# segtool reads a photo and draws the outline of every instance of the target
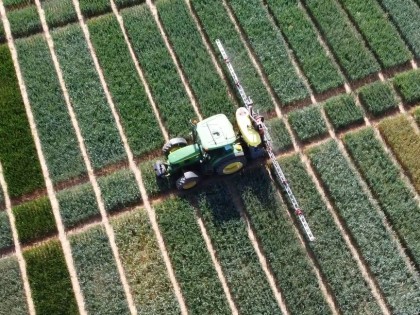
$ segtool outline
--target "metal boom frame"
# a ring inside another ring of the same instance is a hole
[[[238,78],[223,46],[220,40],[216,39],[216,44],[221,54],[244,104],[249,113],[251,118],[254,122],[262,135],[264,145],[270,159],[274,167],[276,175],[281,185],[285,191],[294,209],[295,215],[298,217],[307,236],[310,241],[314,241],[315,239],[307,222],[302,210],[299,205],[281,168],[273,152],[272,143],[272,139],[268,131],[268,129],[259,115],[252,110],[253,103],[251,98],[247,96]]]

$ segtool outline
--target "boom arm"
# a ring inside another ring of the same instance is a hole
[[[253,103],[251,98],[247,96],[237,76],[220,40],[216,39],[216,44],[225,62],[236,87],[251,118],[262,136],[264,146],[273,165],[275,170],[275,173],[279,181],[286,193],[294,209],[295,215],[298,217],[307,236],[310,241],[314,241],[315,238],[298,203],[276,158],[273,152],[272,143],[272,139],[265,124],[264,123],[262,117],[253,111]]]

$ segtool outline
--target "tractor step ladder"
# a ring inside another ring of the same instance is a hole
[[[273,152],[272,144],[272,140],[267,127],[261,119],[259,115],[253,111],[253,103],[251,98],[247,96],[238,78],[223,46],[220,40],[216,39],[216,44],[224,60],[236,87],[251,118],[262,131],[264,147],[271,161],[275,171],[276,176],[287,195],[291,204],[292,204],[295,214],[299,219],[306,234],[309,241],[314,241],[315,239],[307,222],[302,210],[299,206],[297,201],[279,164]]]

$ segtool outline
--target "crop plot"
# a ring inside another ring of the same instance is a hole
[[[292,148],[293,144],[289,133],[286,128],[285,124],[283,120],[278,118],[274,118],[266,121],[266,125],[269,130],[270,134],[272,137],[272,141],[274,152],[286,151]]]
[[[309,224],[313,230],[316,236],[316,242],[309,244],[321,268],[322,272],[330,285],[340,310],[344,314],[364,313],[373,314],[381,314],[380,309],[361,274],[358,268],[356,261],[354,261],[350,252],[347,248],[345,242],[321,198],[314,184],[305,169],[298,156],[296,155],[290,157],[281,159],[280,162],[300,205],[304,210]]]
[[[365,86],[359,89],[357,92],[360,98],[360,102],[369,113],[376,117],[379,117],[384,114],[397,108],[398,106],[398,101],[397,97],[393,91],[390,82],[380,82],[378,81]]]
[[[74,294],[72,288],[70,278],[65,261],[62,249],[58,240],[51,240],[43,244],[32,248],[23,252],[27,267],[27,271],[35,307],[36,312],[40,314],[74,314],[78,311]]]
[[[77,16],[75,10],[73,6],[72,0],[42,0],[42,6],[45,12],[46,21],[50,28],[62,26],[77,21]]]
[[[214,49],[218,49],[215,44],[216,39],[220,39],[222,42],[238,75],[241,79],[241,83],[246,91],[251,95],[256,108],[263,112],[273,110],[273,104],[267,91],[254,68],[250,59],[247,55],[245,47],[241,41],[240,37],[229,17],[220,0],[192,0],[191,4],[199,19],[204,27],[203,31],[205,31]]]
[[[302,80],[298,75],[290,59],[287,49],[286,44],[279,31],[269,19],[267,11],[259,0],[245,1],[231,0],[230,4],[235,14],[246,34],[247,39],[254,50],[266,74],[269,81],[278,97],[284,105],[310,97],[309,93]]]
[[[416,108],[413,113],[414,118],[418,126],[420,127],[420,107],[416,107]]]
[[[262,168],[236,178],[235,182],[253,227],[260,241],[261,246],[267,258],[285,297],[287,307],[291,313],[300,314],[326,314],[331,313],[323,297],[315,275],[301,245],[292,227],[292,223],[286,216],[286,211],[277,198],[275,189],[268,174]]]
[[[374,208],[372,203],[363,191],[356,174],[350,168],[335,142],[331,140],[327,143],[314,148],[308,152],[310,159],[326,188],[337,210],[346,222],[347,227],[352,234],[371,271],[375,276],[378,283],[394,313],[406,313],[411,314],[418,312],[418,303],[420,296],[419,284],[410,272],[398,252],[396,245],[383,225],[382,220]]]
[[[0,251],[9,248],[13,246],[13,244],[12,233],[8,216],[6,212],[4,211],[0,211]]]
[[[420,102],[420,70],[414,70],[407,72],[403,73],[396,76],[393,81],[396,88],[405,103],[409,105],[413,105]]]
[[[218,113],[225,113],[232,118],[234,107],[232,100],[228,98],[227,87],[223,84],[218,75],[207,52],[192,18],[189,14],[187,6],[184,0],[172,0],[174,1],[158,0],[156,4],[160,18],[167,33],[170,41],[174,48],[176,54],[180,61],[182,67],[188,78],[190,84],[198,101],[202,113],[205,118]]]
[[[163,138],[158,123],[136,70],[118,23],[116,19],[113,15],[107,15],[88,21],[88,25],[92,42],[94,46],[109,89],[121,117],[122,124],[132,150],[135,155],[140,155],[158,148],[163,142]]]
[[[18,81],[15,73],[11,55],[6,45],[0,45],[0,119],[1,123],[0,132],[0,137],[2,140],[0,147],[0,157],[4,172],[5,180],[7,181],[9,193],[11,197],[17,197],[43,187],[44,183],[33,139],[32,138],[29,123],[27,119],[23,101],[19,90]]]
[[[324,49],[319,41],[315,30],[311,24],[303,9],[299,5],[299,0],[291,1],[277,1],[269,0],[267,2],[271,11],[287,41],[293,50],[311,86],[316,93],[321,93],[344,84],[344,80],[338,70]]]
[[[144,5],[125,9],[121,11],[128,34],[146,78],[150,86],[151,91],[159,109],[162,119],[166,126],[171,137],[176,136],[183,136],[188,133],[189,119],[196,116],[194,112],[180,78],[168,52],[152,15],[148,8]],[[138,25],[144,26],[139,29]]]
[[[5,314],[17,315],[24,314],[29,314],[27,304],[25,299],[25,295],[19,267],[16,257],[12,256],[13,257],[1,258],[0,261],[0,272],[2,275],[0,278],[0,288],[2,288],[0,291],[0,313]]]
[[[179,198],[171,198],[155,206],[156,216],[176,275],[180,284],[189,311],[193,314],[199,314],[208,313],[210,304],[212,312],[219,314],[225,314],[229,313],[229,308],[220,283],[201,234],[194,213],[194,209],[187,200]]]
[[[356,133],[350,133],[344,136],[344,141],[351,155],[379,202],[382,208],[390,218],[393,225],[416,260],[417,265],[420,265],[420,247],[418,241],[420,237],[420,231],[416,228],[420,218],[420,209],[413,196],[400,177],[398,170],[387,155],[371,129],[365,129]]]
[[[324,104],[326,115],[331,122],[335,130],[339,130],[344,129],[352,125],[359,124],[363,123],[364,117],[362,109],[356,105],[353,95],[344,94],[339,96],[329,99]]]
[[[35,5],[32,4],[25,7],[8,12],[7,14],[11,27],[12,31],[12,35],[16,38],[22,37],[41,32],[42,28],[41,22]]]
[[[291,126],[298,138],[302,141],[308,141],[315,138],[320,137],[327,134],[327,129],[326,124],[321,114],[319,105],[314,105],[300,110],[294,111],[288,114],[288,119]]]
[[[144,314],[180,314],[179,307],[166,272],[164,263],[154,234],[144,209],[138,208],[134,211],[126,215],[110,220],[115,231],[116,241],[131,290],[138,311]]]

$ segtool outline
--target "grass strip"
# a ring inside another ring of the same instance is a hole
[[[108,164],[114,163],[125,158],[125,152],[120,138],[110,109],[96,71],[80,26],[78,25],[70,25],[52,32],[52,36],[54,40],[56,51],[72,102],[73,107],[78,119],[79,125],[89,154],[94,168],[98,169]]]
[[[146,5],[142,5],[131,8],[128,8],[121,11],[128,34],[138,59],[141,65],[150,88],[161,115],[161,119],[165,124],[171,137],[180,136],[185,136],[189,131],[189,118],[196,116],[194,112],[180,78],[169,54],[152,15],[150,11]]]
[[[399,116],[381,121],[379,125],[379,129],[387,144],[388,144],[398,160],[411,179],[416,190],[420,193],[420,161],[418,157],[420,156],[420,137],[415,132],[408,120],[404,115],[399,115]]]
[[[128,314],[129,310],[112,251],[105,230],[102,226],[96,226],[86,231],[69,237],[77,273],[79,280],[85,299],[85,305],[87,312],[94,314]]]
[[[45,12],[46,21],[50,28],[62,26],[77,21],[77,15],[73,5],[72,0],[42,0],[42,6]]]
[[[383,68],[391,67],[402,64],[408,61],[412,58],[412,55],[404,43],[394,25],[390,22],[385,13],[377,2],[376,0],[341,0],[343,6],[362,34]]]
[[[298,75],[291,61],[288,53],[286,44],[279,31],[269,18],[267,10],[259,0],[242,1],[238,0],[231,0],[230,4],[238,20],[245,32],[249,42],[256,54],[266,74],[269,81],[278,97],[284,105],[307,98],[309,94],[302,80]]]
[[[234,117],[234,105],[232,101],[228,96],[227,86],[219,76],[202,41],[193,19],[190,15],[187,5],[184,0],[158,0],[156,3],[159,15],[171,43],[183,69],[196,96],[202,113],[205,118],[215,114],[224,113],[233,120]]]
[[[12,236],[12,230],[11,232],[10,222],[7,214],[5,211],[1,211],[0,214],[0,250],[6,249],[12,247],[14,244]]]
[[[215,185],[197,193],[197,197],[199,208],[202,213],[204,222],[230,289],[233,298],[236,302],[238,310],[241,314],[280,314],[281,312],[275,300],[259,261],[254,249],[248,237],[245,224],[238,211],[233,204],[232,199],[226,192],[226,186]]]
[[[165,200],[163,203],[159,203],[155,208],[158,223],[166,245],[177,278],[180,284],[188,309],[191,314],[229,314],[230,310],[220,282],[218,278],[196,220],[194,213],[194,209],[187,200],[178,197]]]
[[[115,232],[116,241],[119,251],[121,259],[133,296],[137,309],[143,314],[180,314],[180,310],[174,293],[153,231],[148,219],[147,213],[144,209],[140,208],[134,211],[122,216],[110,219]]]
[[[373,55],[364,45],[362,38],[358,36],[344,12],[340,11],[339,4],[331,0],[303,0],[316,21],[317,25],[343,69],[347,77],[351,80],[358,80],[378,71],[380,68]]]
[[[14,38],[17,38],[31,35],[37,33],[42,32],[42,27],[41,23],[36,6],[34,4],[30,4],[30,5],[14,10],[7,12],[7,16],[10,24],[12,34]]]
[[[418,241],[420,238],[420,231],[417,227],[420,220],[420,208],[416,202],[413,195],[401,179],[399,171],[384,150],[380,142],[375,137],[373,130],[370,127],[356,133],[349,133],[344,136],[344,141],[349,152],[375,196],[376,196],[382,208],[391,220],[392,224],[412,254],[419,266],[420,264],[420,245]]]
[[[291,48],[295,54],[313,90],[317,93],[321,93],[333,88],[343,85],[344,80],[339,71],[325,51],[318,39],[317,34],[309,19],[299,4],[299,1],[282,0],[278,1],[274,0],[268,0],[267,2],[274,17]]]
[[[388,18],[395,24],[407,44],[414,54],[416,58],[420,58],[420,34],[418,31],[420,28],[420,21],[417,16],[420,16],[420,9],[419,5],[412,0],[401,0],[397,1],[389,0],[378,0],[384,9],[386,13]]]
[[[406,104],[413,105],[420,102],[420,70],[413,70],[398,75],[394,78],[393,82],[397,90]]]
[[[236,30],[234,24],[230,21],[229,17],[220,0],[192,0],[191,4],[199,19],[203,26],[203,30],[209,38],[210,43],[215,51],[218,52],[218,49],[215,43],[216,39],[220,39],[239,78],[247,94],[251,96],[254,103],[255,108],[264,112],[270,111],[274,109],[273,103],[256,70],[247,54],[246,49],[241,40],[239,35]],[[231,80],[230,75],[224,65],[227,76]],[[221,59],[218,53],[218,57]]]
[[[50,175],[54,183],[62,181],[79,176],[86,172],[74,129],[71,123],[67,108],[49,51],[47,43],[43,36],[36,35],[31,37],[17,40],[16,44],[19,60],[27,91],[36,123],[44,154]]]
[[[44,186],[44,182],[40,166],[25,109],[19,88],[11,55],[7,45],[0,45],[0,139],[2,139],[2,143],[0,147],[0,158],[4,172],[5,179],[8,184],[9,193],[12,198],[31,192],[36,189]]]
[[[316,238],[316,242],[310,242],[309,245],[321,269],[321,270],[333,292],[339,308],[342,314],[382,314],[381,311],[360,272],[356,262],[353,258],[333,219],[329,213],[317,190],[315,185],[306,171],[304,166],[297,155],[290,156],[292,157],[283,158],[279,161],[298,201],[300,206],[304,209],[306,218]]]
[[[110,212],[114,212],[123,208],[137,204],[142,200],[134,174],[129,169],[117,171],[109,175],[98,178],[98,183],[101,189],[103,201],[104,201],[106,211]]]
[[[59,241],[54,239],[37,246],[24,251],[23,254],[26,264],[29,281],[36,312],[40,314],[62,315],[67,314],[78,314],[78,309],[72,287],[69,273],[66,264],[63,251]]]
[[[288,114],[288,120],[293,130],[296,134],[299,139],[304,142],[308,141],[324,136],[328,131],[324,120],[321,114],[320,108],[318,105],[314,105],[298,110],[296,110]]]
[[[16,315],[20,315],[29,314],[26,300],[19,266],[16,256],[9,257],[0,259],[0,272],[2,276],[0,278],[0,302],[0,313],[3,314]]]
[[[294,314],[329,314],[330,310],[321,292],[318,281],[307,256],[294,231],[290,220],[287,216],[285,207],[279,202],[276,190],[268,174],[263,168],[255,170],[236,177],[234,183],[240,194],[251,223],[260,241],[261,246],[281,288],[289,311]]]
[[[353,125],[359,124],[363,123],[364,119],[363,110],[356,105],[353,95],[343,94],[336,97],[327,100],[324,104],[326,115],[331,122],[335,130],[339,130],[347,128]]]
[[[391,308],[391,312],[397,314],[413,314],[419,311],[420,293],[420,286],[407,267],[403,259],[400,255],[396,245],[383,224],[381,216],[377,212],[368,197],[363,191],[357,174],[353,172],[334,141],[330,141],[312,149],[308,153],[315,170],[319,175],[336,209],[344,220],[368,266],[371,271]]]
[[[51,206],[48,197],[42,197],[35,200],[27,202],[12,208],[13,213],[16,221],[16,227],[19,237],[20,243],[25,243],[56,233],[57,229]]]
[[[365,86],[361,88],[357,91],[360,101],[367,111],[375,117],[379,117],[388,112],[397,108],[398,106],[398,101],[396,96],[392,89],[390,83],[386,82],[382,82],[378,81]]]
[[[114,15],[105,15],[88,21],[88,25],[92,42],[94,46],[109,89],[120,115],[122,124],[130,146],[135,155],[141,155],[160,147],[164,140],[157,121],[141,81],[137,73],[117,20]]]
[[[94,216],[99,216],[99,212],[97,204],[95,195],[91,183],[87,183],[68,188],[63,190],[57,193],[57,197],[60,207],[60,212],[64,226],[67,228],[71,228],[84,221],[85,221]]]

